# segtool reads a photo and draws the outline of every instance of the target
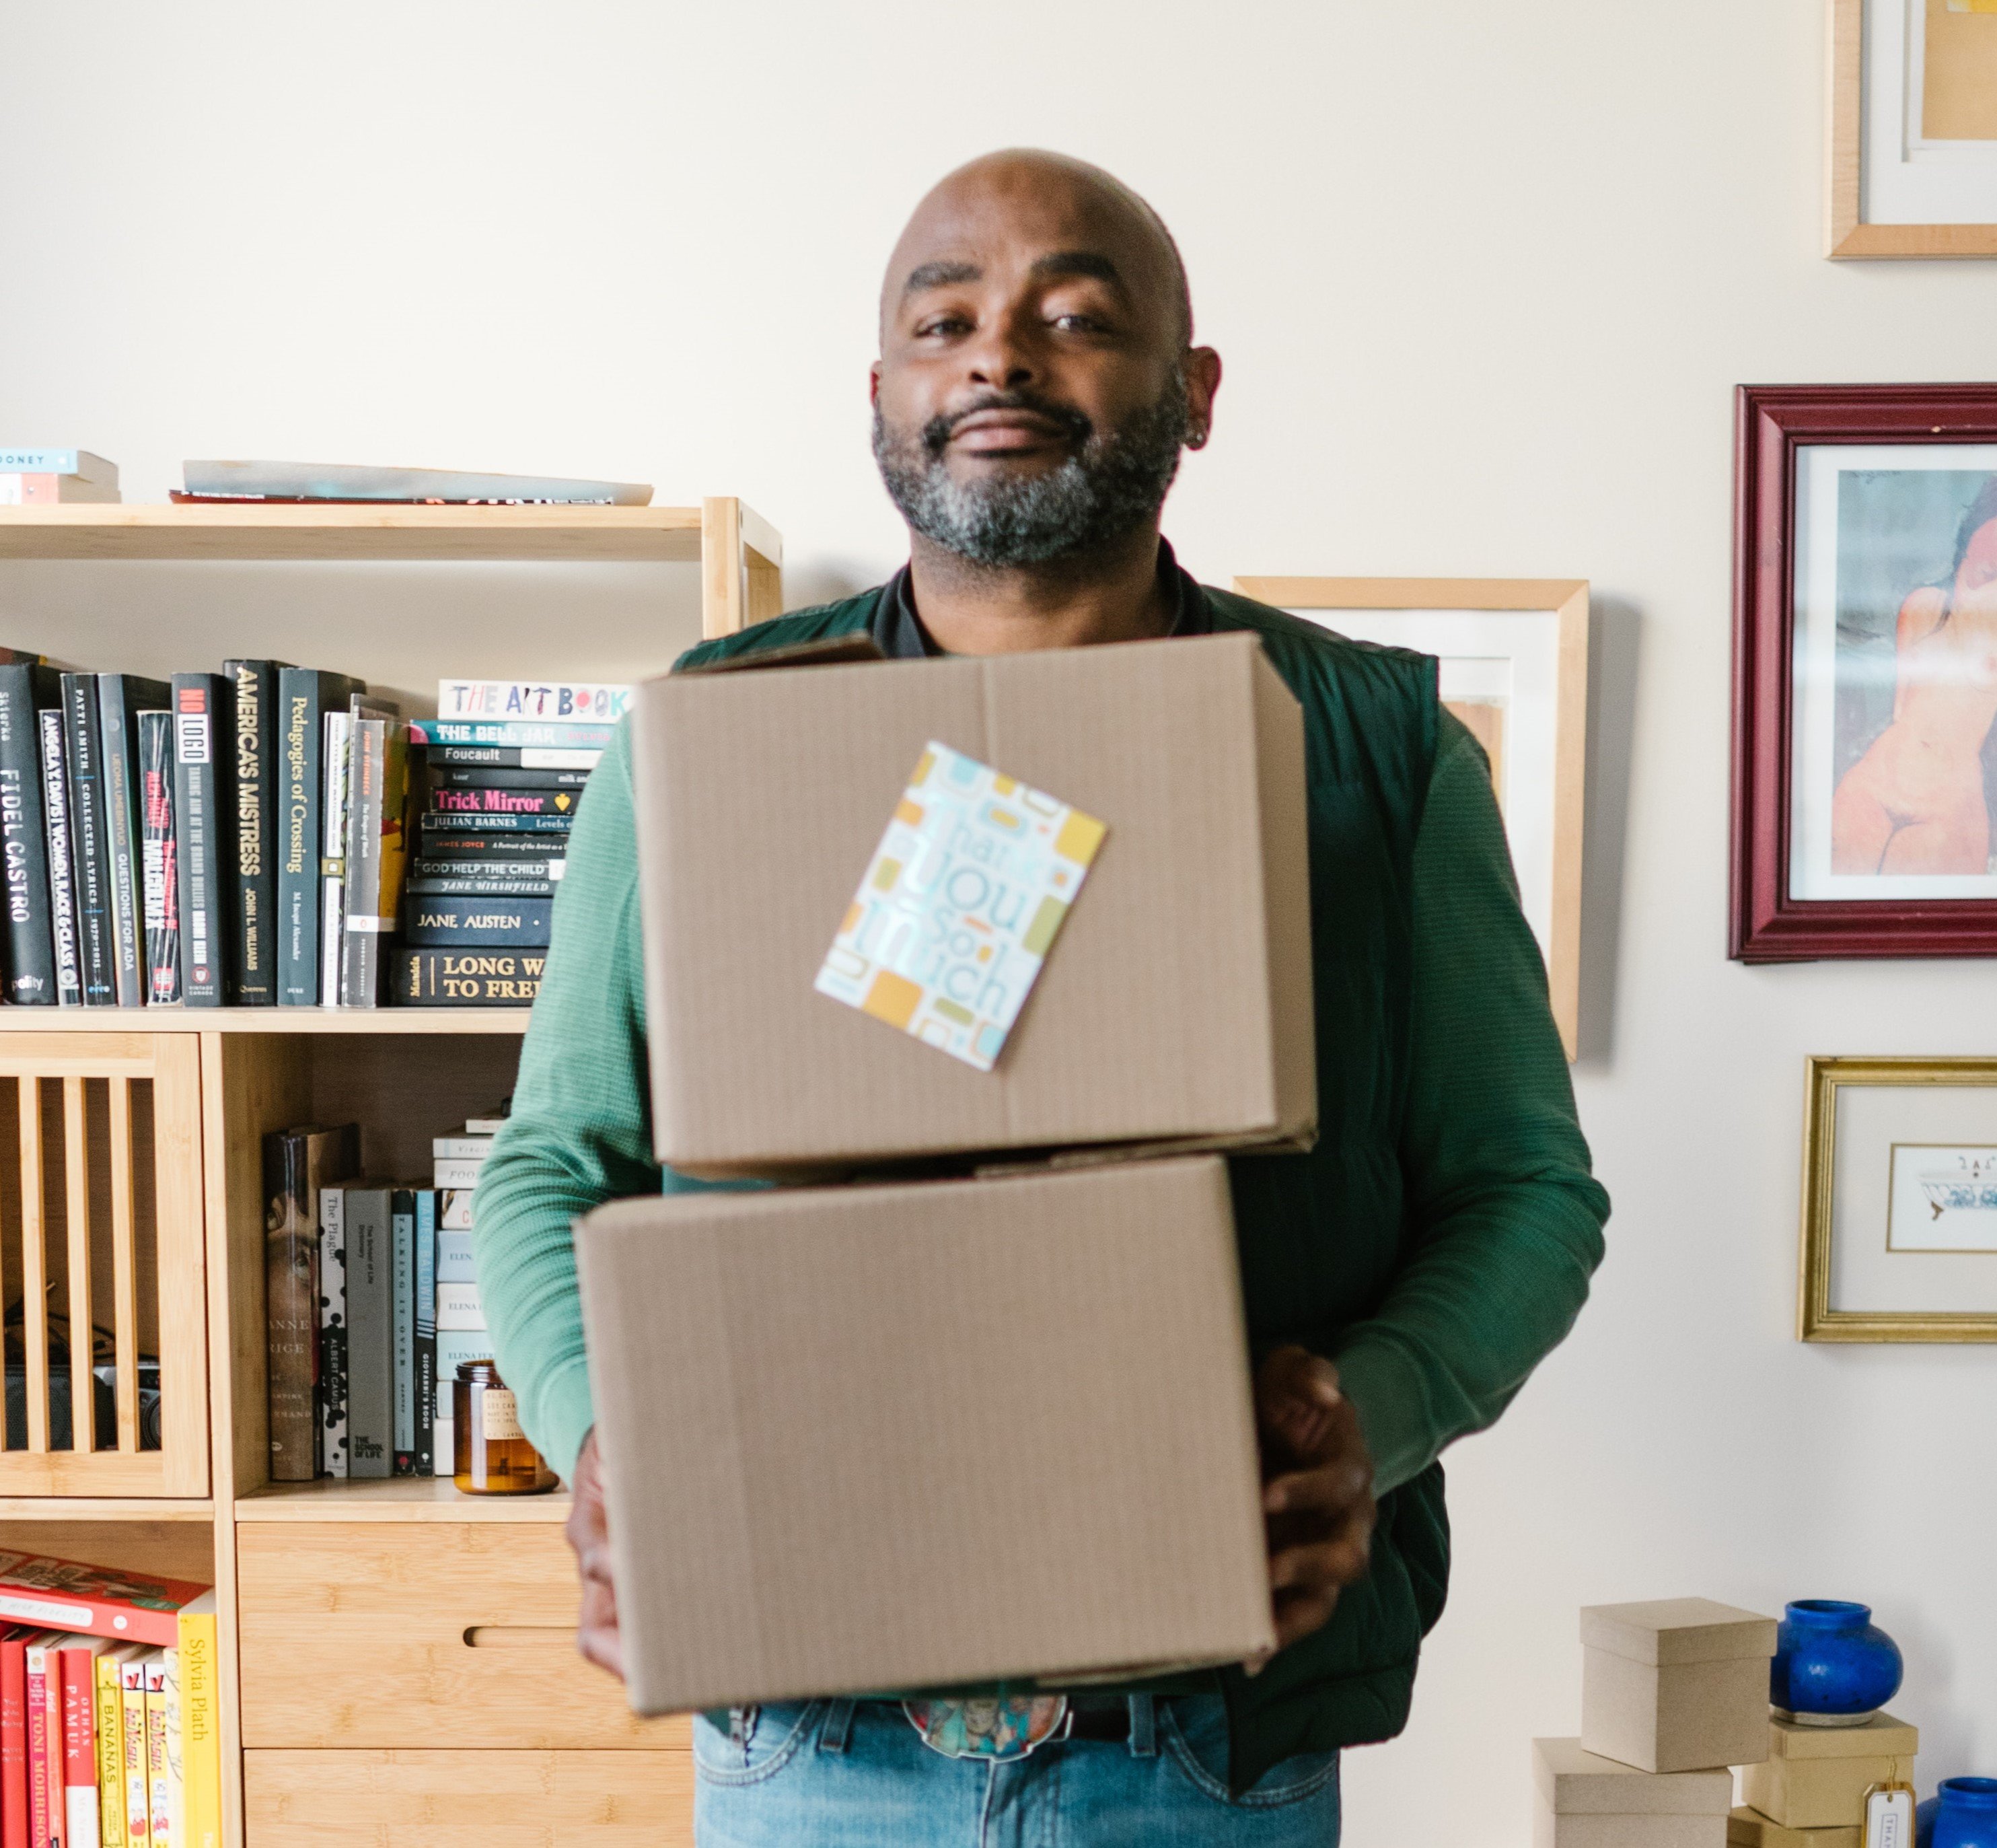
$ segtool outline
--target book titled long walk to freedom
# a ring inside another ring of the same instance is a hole
[[[112,1006],[116,1000],[116,955],[110,910],[110,864],[105,825],[99,715],[95,674],[65,672],[60,679],[73,889],[77,920],[78,951],[83,1000],[86,1006]]]
[[[364,689],[364,683],[346,675],[287,666],[279,672],[277,715],[278,799],[276,892],[277,1000],[282,1006],[312,1006],[320,1000],[325,717]]]
[[[137,716],[142,708],[164,708],[169,698],[169,688],[157,680],[121,673],[102,673],[97,678],[103,767],[102,784],[110,889],[116,1003],[122,1007],[139,1007],[145,1003],[150,980],[146,965],[141,859]]]
[[[47,860],[51,928],[56,968],[58,1002],[62,1007],[81,1005],[83,1000],[75,908],[63,713],[58,708],[39,713],[44,808],[47,834]]]
[[[270,660],[232,658],[222,663],[233,694],[229,755],[233,762],[235,795],[233,828],[235,850],[228,858],[233,876],[224,883],[230,910],[234,1000],[238,1005],[271,1006],[278,999],[276,907],[278,722],[280,674],[289,664]]]
[[[546,962],[546,949],[488,950],[403,948],[393,951],[391,959],[391,993],[396,1004],[416,1006],[529,1005],[536,998]]]
[[[274,1481],[310,1481],[319,1473],[321,1459],[318,1394],[319,1347],[319,1201],[322,1187],[351,1176],[357,1166],[358,1128],[350,1124],[274,1132],[265,1138],[264,1149],[266,1213],[265,1260],[270,1472]]]
[[[386,1478],[391,1473],[394,1447],[395,1358],[391,1218],[392,1189],[364,1183],[346,1189],[343,1214],[347,1238],[347,1356],[349,1474],[354,1478]]]
[[[177,838],[174,816],[173,715],[168,711],[145,711],[139,714],[141,865],[149,1004],[177,1004],[182,997],[179,945],[180,901]]]
[[[171,705],[174,727],[174,797],[182,909],[181,946],[183,999],[188,1006],[220,1007],[226,1000],[228,962],[219,845],[222,824],[216,750],[229,709],[229,683],[219,674],[182,673],[172,677]]]
[[[22,663],[0,665],[0,871],[4,871],[5,917],[5,992],[7,1000],[18,1004],[55,1005],[59,998],[51,907],[40,733],[40,713],[59,704],[60,686],[57,673],[44,665]]]

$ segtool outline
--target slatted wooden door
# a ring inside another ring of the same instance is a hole
[[[209,1492],[198,1040],[194,1033],[136,1035],[78,1032],[0,1037],[0,1292],[5,1301],[5,1448],[0,1450],[0,1494],[199,1497]]]

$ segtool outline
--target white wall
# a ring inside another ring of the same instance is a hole
[[[1796,1595],[1866,1598],[1909,1651],[1903,1712],[1924,1727],[1920,1778],[1997,1768],[1990,1351],[1801,1348],[1791,1339],[1802,1057],[1808,1052],[1990,1052],[1997,966],[1974,963],[1743,969],[1724,960],[1731,389],[1737,382],[1991,377],[1997,278],[1990,264],[1832,265],[1818,256],[1823,47],[1820,0],[1437,0],[1305,4],[666,5],[52,7],[0,0],[0,437],[92,446],[124,465],[128,499],[161,498],[185,456],[264,454],[571,471],[653,479],[664,501],[740,491],[785,531],[794,603],[873,582],[898,561],[898,530],[867,459],[864,390],[879,268],[903,215],[930,178],[990,146],[1040,143],[1104,162],[1154,200],[1185,246],[1202,326],[1228,361],[1213,445],[1190,464],[1168,528],[1195,572],[1586,575],[1598,598],[1581,1104],[1617,1213],[1595,1302],[1501,1428],[1451,1459],[1457,1573],[1405,1737],[1349,1762],[1349,1840],[1365,1848],[1495,1848],[1527,1839],[1527,1738],[1578,1724],[1577,1604],[1697,1591],[1767,1609]],[[619,664],[668,656],[694,622],[691,574],[14,566],[0,570],[0,627],[86,663],[189,666],[254,637],[416,686],[443,667]]]

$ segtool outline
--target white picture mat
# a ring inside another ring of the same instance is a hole
[[[1964,1252],[1997,1254],[1997,1145],[1893,1144],[1891,1152],[1888,1247],[1892,1252]],[[1975,1196],[1968,1203],[1953,1197],[1959,1187]]]
[[[1860,218],[1875,224],[1997,224],[1997,142],[1926,140],[1919,135],[1926,28],[1926,0],[1865,0]]]
[[[1294,609],[1289,613],[1354,639],[1410,648],[1438,657],[1442,699],[1503,699],[1505,712],[1500,796],[1523,909],[1546,961],[1551,961],[1558,722],[1559,620],[1556,610]]]
[[[1892,445],[1802,444],[1797,448],[1795,516],[1789,896],[1802,900],[1997,898],[1997,875],[1835,874],[1831,869],[1832,802],[1836,785],[1835,727],[1838,665],[1837,648],[1839,477],[1847,470],[1950,470],[1997,471],[1997,444]]]
[[[1894,1145],[1997,1145],[1997,1086],[1840,1084],[1837,1088],[1832,1203],[1829,1307],[1844,1312],[1997,1312],[1997,1253],[1895,1251],[1887,1245]]]

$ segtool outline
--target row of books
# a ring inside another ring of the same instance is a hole
[[[176,503],[294,503],[395,502],[423,504],[482,504],[646,505],[651,497],[650,484],[433,469],[249,460],[188,461],[183,466],[183,488],[171,494]],[[0,446],[0,506],[116,502],[120,499],[117,465],[82,449]]]
[[[220,1848],[222,1785],[216,1600],[211,1589],[53,1558],[0,1553],[0,1615],[12,1618],[0,1631],[0,1848]],[[75,1629],[52,1631],[36,1622],[56,1602]]]
[[[453,1385],[462,1361],[491,1357],[473,1259],[471,1207],[478,1175],[504,1117],[505,1105],[434,1141],[431,1186],[360,1180],[359,1134],[354,1124],[285,1130],[266,1137],[267,1370],[271,1478],[276,1480],[451,1475],[454,1456]]]
[[[603,686],[445,681],[440,708],[480,716],[408,720],[354,678],[270,660],[230,660],[219,673],[175,674],[169,682],[122,673],[60,672],[36,658],[0,650],[0,850],[4,850],[4,994],[27,1005],[358,1006],[532,1001],[575,807],[629,689]]]

